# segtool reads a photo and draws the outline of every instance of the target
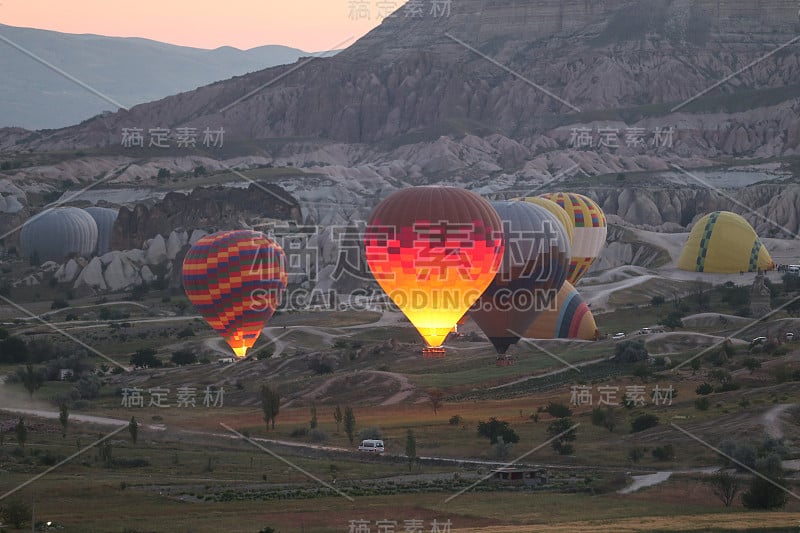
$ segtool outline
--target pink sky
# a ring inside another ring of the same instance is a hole
[[[387,1],[376,0],[91,0],[0,0],[0,24],[47,29],[69,33],[91,33],[110,36],[143,37],[174,44],[204,48],[214,48],[225,45],[246,49],[267,44],[280,44],[310,51],[317,51],[345,47],[380,23],[379,11],[382,4],[400,7],[406,0]],[[354,19],[351,15],[351,4],[360,4],[368,19]],[[351,35],[353,39],[342,45]]]

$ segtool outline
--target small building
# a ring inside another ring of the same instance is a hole
[[[59,380],[62,381],[66,381],[70,379],[74,376],[73,370],[71,369],[65,369],[63,368],[59,370]]]
[[[533,487],[541,486],[546,484],[548,479],[546,469],[514,467],[504,467],[492,470],[492,480],[498,483],[513,485],[523,485]]]

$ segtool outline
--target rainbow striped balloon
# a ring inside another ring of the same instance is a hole
[[[222,336],[239,358],[245,357],[247,350],[252,347],[279,305],[287,284],[285,253],[281,247],[262,233],[248,230],[236,230],[220,232],[206,236],[197,241],[187,253],[183,265],[183,285],[188,297],[212,328]]]

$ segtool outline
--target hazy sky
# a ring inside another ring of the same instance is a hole
[[[353,42],[341,43],[351,37],[357,39],[380,22],[380,11],[393,5],[398,9],[406,0],[142,0],[0,0],[0,24],[48,29],[69,33],[90,33],[115,36],[137,36],[175,44],[205,48],[214,48],[224,45],[245,49],[267,44],[281,44],[309,51],[317,51],[345,47]],[[352,12],[354,6],[359,6],[359,18]]]

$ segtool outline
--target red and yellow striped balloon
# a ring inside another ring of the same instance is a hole
[[[183,263],[183,284],[188,297],[212,328],[222,336],[239,358],[245,357],[247,350],[252,347],[280,303],[287,284],[285,253],[279,245],[259,232],[244,230],[220,232],[200,238],[188,252]]]

